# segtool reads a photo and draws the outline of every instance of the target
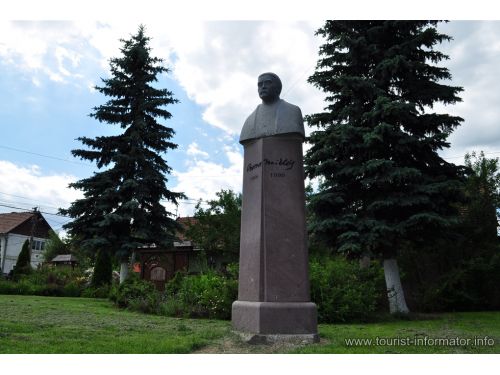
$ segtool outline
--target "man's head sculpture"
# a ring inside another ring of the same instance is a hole
[[[291,104],[280,98],[280,94],[282,89],[282,84],[280,78],[274,73],[266,72],[258,76],[258,94],[262,101],[246,120],[243,126],[240,136],[240,144],[250,140],[290,133],[297,133],[304,139],[304,128],[302,115],[299,107],[295,105]]]
[[[258,78],[258,93],[260,97],[264,103],[269,104],[274,102],[279,99],[280,94],[282,89],[282,84],[280,79],[275,73],[267,72],[262,74]]]

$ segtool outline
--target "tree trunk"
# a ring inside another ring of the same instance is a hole
[[[401,313],[406,314],[410,312],[406,304],[403,288],[401,283],[399,270],[397,262],[395,258],[384,259],[383,265],[390,309],[390,314]]]
[[[125,261],[121,263],[120,272],[120,284],[122,284],[126,279],[128,275],[128,262]]]
[[[359,263],[359,265],[361,269],[366,269],[370,267],[371,259],[369,255],[364,255],[360,258]]]

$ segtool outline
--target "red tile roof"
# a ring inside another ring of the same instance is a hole
[[[188,223],[193,224],[197,223],[198,220],[194,217],[179,217],[175,220],[178,222],[183,225],[186,225]]]
[[[11,213],[0,214],[0,233],[8,233],[14,229],[21,224],[30,219],[34,214],[30,212],[13,212]]]

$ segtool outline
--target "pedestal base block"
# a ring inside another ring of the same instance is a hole
[[[307,344],[318,343],[320,339],[318,334],[299,334],[295,335],[287,334],[279,334],[273,335],[267,334],[254,334],[235,331],[242,339],[242,340],[248,344],[256,345],[263,344],[273,344],[280,343],[296,345],[303,345]]]
[[[315,342],[318,340],[317,329],[317,309],[315,304],[311,302],[267,302],[235,301],[232,306],[232,321],[234,330],[243,333],[248,336],[266,336],[268,342],[282,341],[288,339],[297,340],[306,340],[309,342]]]

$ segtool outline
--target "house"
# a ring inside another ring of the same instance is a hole
[[[23,245],[26,240],[33,237],[31,253],[31,266],[34,268],[38,267],[43,261],[43,252],[45,245],[49,238],[49,233],[52,229],[45,219],[39,211],[31,212],[13,212],[0,214],[0,274],[8,274],[14,267]]]
[[[56,266],[63,267],[71,267],[73,270],[78,263],[79,263],[78,260],[74,255],[70,254],[61,254],[63,255],[58,255],[52,259],[50,263]]]

